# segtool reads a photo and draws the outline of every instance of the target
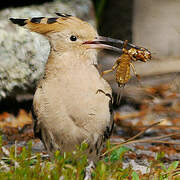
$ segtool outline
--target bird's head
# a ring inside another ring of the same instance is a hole
[[[23,26],[31,31],[39,33],[45,36],[49,39],[51,46],[52,49],[57,52],[74,51],[78,51],[85,52],[92,51],[92,49],[109,49],[113,50],[118,51],[119,49],[112,46],[103,44],[102,41],[108,41],[108,39],[100,36],[98,36],[97,32],[90,24],[75,17],[67,14],[63,14],[57,13],[58,17],[50,18],[41,17],[37,17],[30,19],[18,19],[10,18],[10,20],[15,24],[19,24],[17,25]]]

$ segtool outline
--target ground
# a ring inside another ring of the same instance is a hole
[[[163,171],[164,175],[169,174],[164,172],[163,167],[167,170],[170,165],[174,168],[171,172],[176,179],[180,179],[180,133],[180,94],[172,90],[171,86],[167,82],[157,86],[143,88],[144,94],[143,99],[137,101],[133,99],[123,96],[120,106],[114,105],[115,112],[114,117],[115,124],[116,124],[114,132],[111,138],[111,144],[104,153],[104,157],[106,165],[106,171],[108,168],[108,163],[117,163],[118,157],[122,163],[118,165],[123,170],[131,168],[128,172],[134,173],[134,179],[136,175],[143,179],[152,177],[157,172]],[[29,98],[29,100],[23,101],[16,101],[12,100],[8,105],[7,101],[2,103],[2,108],[0,116],[0,124],[2,135],[1,161],[0,162],[1,169],[9,166],[6,161],[10,156],[10,152],[12,151],[12,147],[15,148],[16,156],[21,155],[24,150],[24,146],[28,147],[29,140],[32,140],[31,155],[36,157],[36,153],[40,153],[41,159],[50,162],[43,145],[40,140],[34,138],[32,127],[32,117],[30,107],[33,99]],[[113,157],[107,158],[108,154]],[[95,174],[99,171],[96,168]],[[111,151],[115,148],[115,152]]]

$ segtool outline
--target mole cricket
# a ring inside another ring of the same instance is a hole
[[[122,50],[122,54],[116,61],[112,68],[113,69],[106,70],[101,73],[101,77],[102,76],[111,72],[116,71],[116,81],[118,85],[120,88],[124,88],[125,84],[130,80],[131,76],[130,74],[131,68],[132,66],[132,69],[136,77],[139,79],[139,75],[136,73],[135,66],[131,63],[134,61],[139,61],[146,62],[151,59],[151,52],[145,48],[141,47],[134,46],[128,50],[127,48],[128,42],[129,41],[125,40],[123,46]],[[121,99],[122,93],[120,95],[120,93],[118,94],[117,105],[119,105]]]

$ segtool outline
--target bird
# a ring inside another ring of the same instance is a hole
[[[74,16],[62,13],[56,13],[57,17],[36,17],[23,19],[15,18],[10,18],[10,21],[29,30],[40,34],[44,36],[49,40],[50,46],[50,51],[48,59],[46,63],[44,73],[42,77],[39,81],[33,99],[33,108],[32,112],[33,116],[33,124],[35,137],[40,138],[51,158],[58,149],[61,153],[66,152],[70,152],[76,149],[77,146],[84,142],[88,143],[87,154],[88,158],[93,159],[98,158],[107,139],[109,139],[112,133],[114,124],[112,114],[113,110],[112,105],[112,90],[109,84],[100,74],[97,67],[97,54],[100,49],[109,49],[115,51],[119,51],[119,49],[113,46],[105,44],[108,40],[108,38],[100,36],[92,25]]]

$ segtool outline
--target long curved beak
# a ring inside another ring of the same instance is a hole
[[[124,45],[124,42],[126,42],[118,39],[114,39],[109,37],[100,36],[98,37],[99,41],[104,42],[109,42],[119,44]],[[134,48],[139,48],[139,47],[130,43],[127,43],[128,46]]]
[[[103,44],[103,42],[106,43],[114,43],[123,45],[124,43],[124,41],[120,40],[107,37],[99,36],[97,38],[91,41],[87,41],[82,44],[86,44],[88,49],[107,49],[121,53],[122,53],[122,48],[120,48],[113,46],[105,44]],[[131,47],[137,48],[138,47],[132,44],[128,43],[127,45]]]

